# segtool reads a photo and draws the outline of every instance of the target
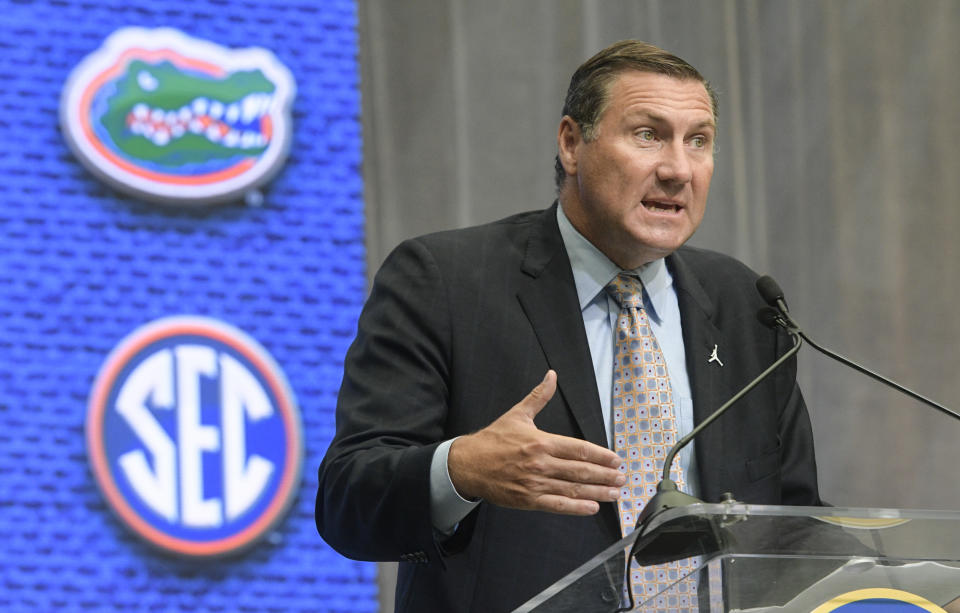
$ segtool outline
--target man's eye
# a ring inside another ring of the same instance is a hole
[[[706,138],[702,136],[696,136],[691,139],[691,144],[695,147],[699,148],[703,148],[706,144]]]
[[[636,135],[639,140],[647,142],[653,141],[655,137],[653,130],[647,129],[643,129],[638,131],[637,131]]]

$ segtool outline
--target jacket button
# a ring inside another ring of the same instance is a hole
[[[616,591],[611,587],[606,587],[601,591],[600,596],[602,601],[606,603],[612,603],[616,601],[617,597]]]

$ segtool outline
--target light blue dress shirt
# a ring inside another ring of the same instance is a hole
[[[603,289],[621,270],[573,227],[560,206],[557,210],[557,219],[562,239],[570,260],[593,364],[608,442],[612,447],[612,386],[614,351],[614,332],[620,307]],[[664,261],[660,259],[629,272],[639,275],[644,287],[644,306],[653,331],[664,354],[670,376],[680,436],[687,435],[694,427],[692,397],[686,365],[680,314],[672,277]],[[446,466],[451,440],[440,445],[434,454],[431,465],[431,509],[434,527],[443,534],[452,534],[458,523],[480,502],[466,500],[456,493]],[[684,490],[696,496],[699,492],[693,444],[681,451],[679,458],[686,483]]]
[[[561,235],[570,260],[593,364],[608,442],[612,449],[612,387],[614,352],[614,333],[620,308],[615,299],[603,289],[621,270],[573,227],[564,213],[562,207],[558,207],[557,217]],[[663,259],[658,259],[630,272],[638,275],[644,286],[643,301],[653,332],[660,346],[667,364],[681,437],[690,432],[694,426],[692,397],[687,370],[680,314],[672,277]],[[698,489],[694,452],[692,443],[679,453],[679,461],[686,484],[684,490],[696,496]]]

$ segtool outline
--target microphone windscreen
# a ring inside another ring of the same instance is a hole
[[[756,281],[756,288],[765,302],[771,306],[776,307],[778,301],[784,299],[784,295],[782,290],[774,279],[768,275],[764,275]]]

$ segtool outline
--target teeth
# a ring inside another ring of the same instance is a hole
[[[214,123],[208,127],[205,133],[206,137],[212,142],[216,143],[221,140],[221,133],[219,124]]]
[[[153,143],[158,146],[164,146],[169,143],[170,139],[170,133],[165,130],[159,130],[155,132],[152,138]]]
[[[191,103],[191,107],[193,112],[196,116],[206,115],[209,107],[209,102],[206,98],[198,97]]]
[[[245,131],[241,138],[241,147],[245,149],[256,148],[264,146],[266,142],[262,134],[252,131]]]
[[[260,148],[267,144],[267,139],[257,130],[259,119],[268,113],[273,98],[267,93],[253,93],[236,102],[226,105],[219,101],[198,97],[175,111],[151,107],[144,103],[135,104],[127,117],[127,125],[132,134],[144,136],[158,146],[164,146],[188,132],[206,137],[209,141],[233,148],[249,149]],[[244,130],[245,126],[253,129]]]
[[[240,105],[237,103],[231,103],[227,108],[225,116],[226,123],[235,124],[240,116]]]
[[[251,123],[262,114],[262,109],[261,99],[263,97],[259,94],[248,94],[242,101],[242,123],[247,124]]]
[[[676,205],[670,204],[666,204],[658,202],[644,202],[645,208],[653,210],[664,211],[673,211],[677,209]]]
[[[241,148],[246,149],[252,148],[256,146],[258,134],[254,132],[248,131],[244,131],[240,139],[240,144]]]
[[[223,145],[231,148],[236,147],[240,140],[240,136],[238,132],[234,130],[230,130],[223,138]]]

